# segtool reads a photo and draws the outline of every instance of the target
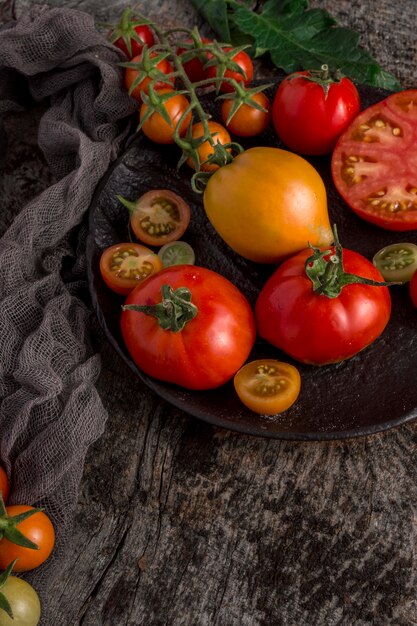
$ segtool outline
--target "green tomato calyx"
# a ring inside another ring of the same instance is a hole
[[[198,308],[191,301],[192,295],[189,289],[185,287],[180,287],[174,290],[170,285],[165,284],[161,287],[162,301],[154,305],[126,305],[121,308],[125,311],[128,310],[140,312],[155,317],[163,330],[170,330],[174,332],[178,332],[182,330],[188,322],[192,320],[198,314]]]
[[[20,514],[12,516],[8,515],[3,499],[0,492],[0,539],[6,538],[17,545],[31,549],[38,550],[39,546],[27,538],[17,527],[18,524],[35,514],[43,510],[39,508],[34,508]]]
[[[388,286],[402,283],[377,281],[345,272],[343,264],[343,250],[338,238],[336,225],[333,226],[334,240],[334,248],[323,251],[308,244],[314,253],[305,261],[305,270],[312,283],[314,293],[325,296],[329,298],[337,298],[345,286],[351,284],[364,284],[377,287]]]

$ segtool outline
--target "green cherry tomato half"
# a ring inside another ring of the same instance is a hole
[[[14,576],[10,576],[0,591],[7,600],[9,604],[13,615],[13,619],[9,617],[5,610],[0,609],[0,622],[1,626],[37,626],[39,622],[41,614],[41,607],[38,595],[34,589],[30,584],[23,580]]]
[[[195,262],[195,254],[193,248],[187,243],[183,241],[177,241],[168,243],[161,247],[158,252],[158,256],[162,263],[163,267],[167,267],[175,265],[193,265]]]
[[[380,272],[386,281],[409,282],[417,268],[417,245],[410,243],[395,243],[387,246],[378,251],[373,258],[373,264]]]

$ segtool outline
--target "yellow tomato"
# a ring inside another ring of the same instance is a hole
[[[233,162],[217,170],[209,180],[204,193],[204,207],[210,221],[218,233],[228,245],[243,257],[259,263],[276,263],[310,245],[326,248],[333,240],[327,209],[327,198],[324,184],[318,172],[303,158],[290,152],[276,148],[256,147],[247,150],[235,158]]]

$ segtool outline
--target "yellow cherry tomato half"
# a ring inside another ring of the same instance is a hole
[[[129,242],[113,245],[103,251],[100,261],[100,271],[103,279],[107,286],[118,294],[125,295],[129,294],[137,285],[141,283],[149,277],[162,269],[162,263],[158,256],[148,248],[139,244]]]
[[[260,359],[245,364],[236,374],[234,378],[234,387],[239,398],[244,405],[253,411],[260,414],[271,415],[283,412],[293,405],[299,396],[301,385],[301,378],[297,368],[289,364],[272,359]]]

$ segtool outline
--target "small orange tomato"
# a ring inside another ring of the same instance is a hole
[[[204,171],[214,171],[220,167],[216,164],[211,164],[205,163],[210,155],[213,154],[213,147],[210,142],[207,140],[198,146],[197,151],[200,163],[200,169]],[[225,127],[213,121],[208,121],[209,129],[215,143],[227,144],[231,142],[231,138]],[[192,137],[195,139],[204,136],[204,128],[202,123],[198,122],[192,126]],[[198,169],[197,165],[191,157],[187,159],[187,164],[194,169]]]
[[[116,244],[104,250],[100,259],[100,271],[103,279],[107,286],[118,294],[125,295],[129,294],[138,284],[142,282],[150,276],[162,269],[162,263],[157,255],[148,248],[139,244],[129,242],[125,243]]]
[[[141,128],[144,134],[153,141],[160,144],[174,144],[174,132],[179,123],[189,106],[189,102],[185,96],[181,94],[177,94],[164,101],[164,106],[171,122],[169,124],[160,113],[156,111],[151,114],[144,122]],[[183,119],[179,131],[179,135],[182,136],[186,133],[187,129],[191,122],[192,118],[191,110],[187,114]],[[141,107],[140,112],[140,120],[142,121],[148,109],[148,105],[144,103]],[[158,94],[175,93],[170,89],[160,89]]]
[[[297,400],[301,386],[301,378],[297,368],[289,364],[272,359],[260,359],[245,364],[236,374],[234,378],[234,385],[237,395],[244,405],[256,413],[270,415],[280,413],[288,409]]]
[[[153,70],[135,85],[135,81],[137,81],[141,73],[141,69],[140,64],[143,56],[140,54],[131,59],[130,63],[137,65],[135,66],[125,68],[124,81],[125,86],[131,96],[139,102],[142,102],[141,91],[148,93],[148,88],[149,84],[153,79],[152,75]],[[169,74],[173,71],[173,67],[167,59],[163,59],[155,66],[158,73]],[[153,84],[154,90],[159,90],[163,88],[171,88],[175,78],[171,77],[165,81],[158,79]],[[158,56],[156,52],[150,52],[150,58]]]
[[[266,111],[262,111],[244,102],[235,113],[229,123],[227,122],[233,103],[230,99],[224,100],[221,109],[221,114],[222,120],[229,132],[240,137],[250,137],[255,136],[263,132],[267,127],[270,121],[270,101],[263,92],[253,94],[252,98],[256,103],[263,107]]]
[[[10,488],[10,483],[6,473],[4,469],[0,465],[0,491],[2,495],[3,501],[5,503],[7,502],[9,494]]]
[[[16,524],[16,529],[20,531],[24,536],[38,546],[38,549],[34,549],[20,546],[6,538],[0,539],[0,569],[5,570],[10,563],[16,559],[18,559],[14,567],[14,572],[22,572],[31,570],[42,564],[50,555],[54,547],[55,539],[55,532],[52,523],[47,515],[43,511],[39,511],[20,522]],[[11,517],[19,515],[34,508],[26,505],[14,505],[6,507],[7,516]]]

